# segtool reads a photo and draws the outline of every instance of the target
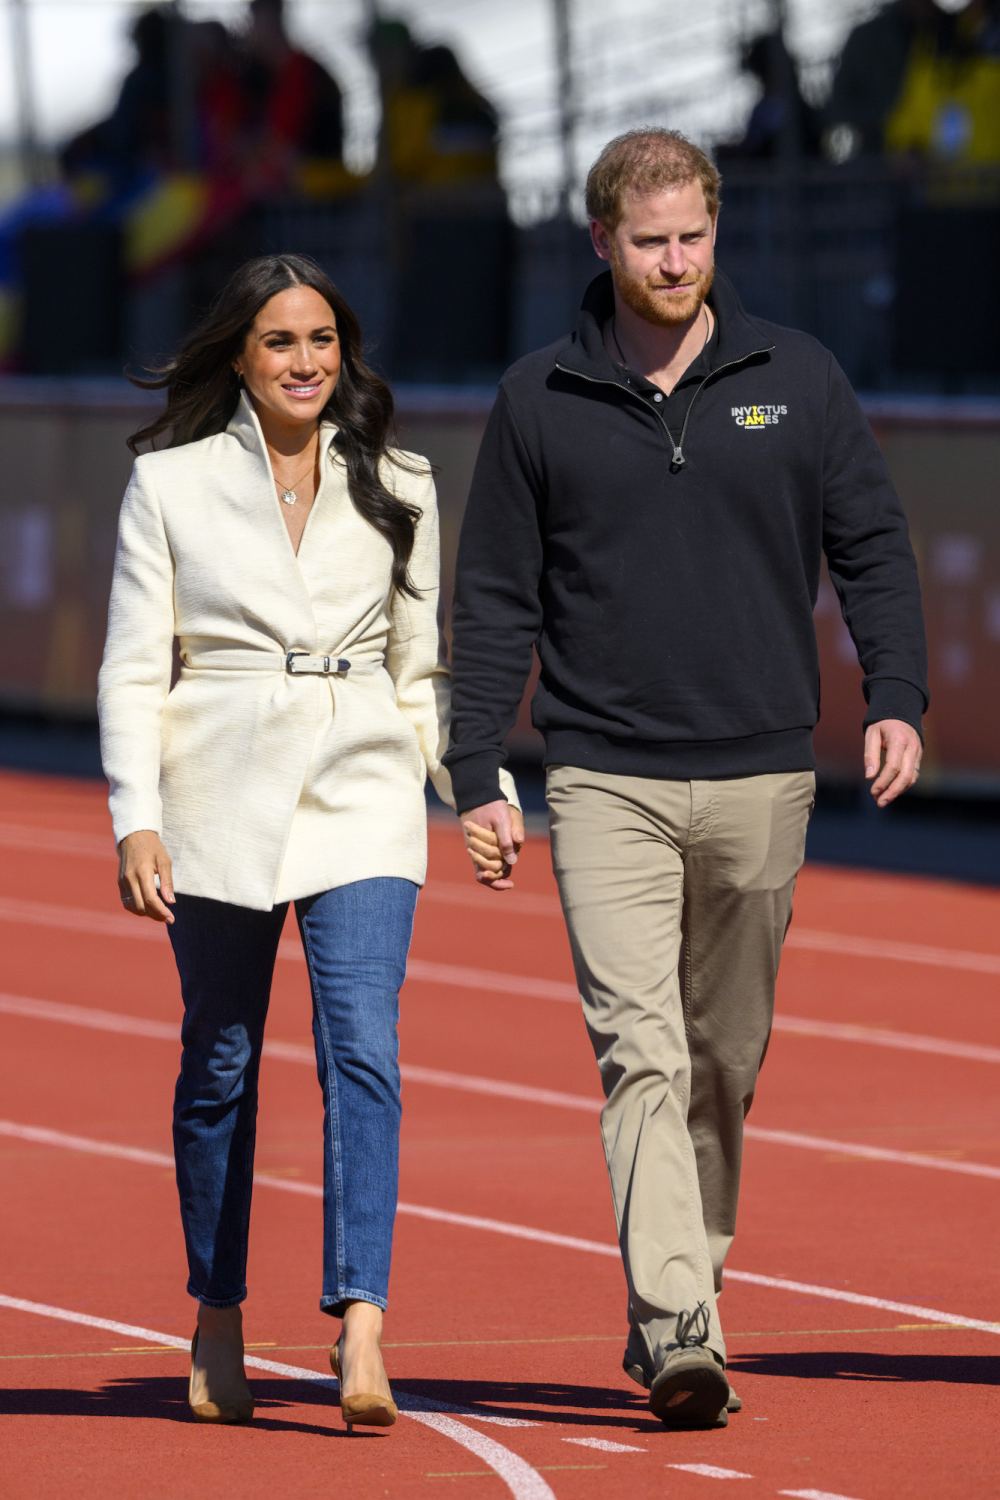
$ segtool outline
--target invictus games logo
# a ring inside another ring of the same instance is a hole
[[[734,406],[730,410],[736,426],[750,428],[759,428],[777,424],[787,413],[787,405],[762,404]]]

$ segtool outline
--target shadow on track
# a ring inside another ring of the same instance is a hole
[[[645,1395],[636,1388],[623,1389],[552,1382],[510,1381],[443,1380],[397,1377],[391,1380],[397,1399],[404,1408],[408,1396],[415,1397],[420,1409],[459,1416],[501,1417],[588,1427],[626,1428],[631,1431],[662,1431],[662,1425],[648,1414]]]
[[[186,1378],[151,1376],[114,1379],[93,1390],[65,1388],[7,1389],[0,1391],[0,1416],[21,1415],[160,1420],[196,1425],[188,1411]],[[276,1432],[294,1432],[332,1438],[348,1438],[347,1429],[341,1425],[340,1409],[328,1392],[307,1383],[279,1378],[256,1378],[249,1372],[256,1408],[252,1428]],[[282,1415],[286,1411],[307,1406],[321,1407],[324,1426]],[[355,1431],[351,1439],[377,1437],[376,1432]]]
[[[880,1381],[899,1384],[920,1383],[936,1383],[992,1386],[1000,1384],[1000,1361],[994,1356],[971,1356],[943,1354],[887,1354],[853,1351],[781,1351],[777,1352],[733,1357],[729,1364],[734,1377],[758,1375],[817,1380]]]

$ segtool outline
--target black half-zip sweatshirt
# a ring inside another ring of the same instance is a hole
[[[497,773],[537,646],[542,669],[531,713],[545,740],[545,762],[645,777],[701,780],[812,768],[811,734],[820,712],[818,655],[813,618],[823,551],[863,668],[868,723],[896,717],[919,729],[927,702],[925,645],[916,568],[904,516],[872,432],[837,361],[809,335],[748,317],[726,277],[717,272],[710,298],[717,332],[670,397],[609,358],[601,332],[614,306],[609,272],[591,282],[573,335],[514,364],[504,377],[482,441],[460,539],[454,613],[452,739],[446,758],[461,811],[499,798]]]

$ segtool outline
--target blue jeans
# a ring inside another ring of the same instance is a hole
[[[340,1317],[351,1299],[386,1306],[397,1191],[400,1102],[397,1031],[399,1001],[418,888],[404,879],[380,877],[349,884],[294,903],[312,989],[314,1042],[324,1103],[324,1235],[321,1310]],[[178,1187],[189,1268],[188,1292],[207,1305],[224,1308],[244,1301],[260,1060],[273,971],[287,903],[265,913],[203,898],[178,895],[170,937],[180,977],[184,1005],[181,1072],[176,1085],[173,1132]]]

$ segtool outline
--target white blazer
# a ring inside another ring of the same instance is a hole
[[[428,771],[441,798],[454,806],[449,775],[440,762],[448,739],[448,678],[438,630],[439,552],[435,490],[429,465],[415,455],[401,455],[416,473],[385,463],[385,485],[421,510],[409,572],[422,597],[403,597],[391,589],[392,548],[354,507],[331,425],[321,428],[321,483],[296,556],[285,526],[261,429],[245,393],[225,433],[137,458],[122,506],[106,643],[98,691],[102,754],[116,842],[140,828],[158,832],[172,858],[177,891],[258,909],[372,876],[395,876],[422,883],[426,873],[425,775]],[[303,675],[287,670],[288,652],[308,653],[292,662],[320,668]],[[171,688],[175,638],[181,671]],[[516,803],[513,783],[505,776],[504,793]]]

